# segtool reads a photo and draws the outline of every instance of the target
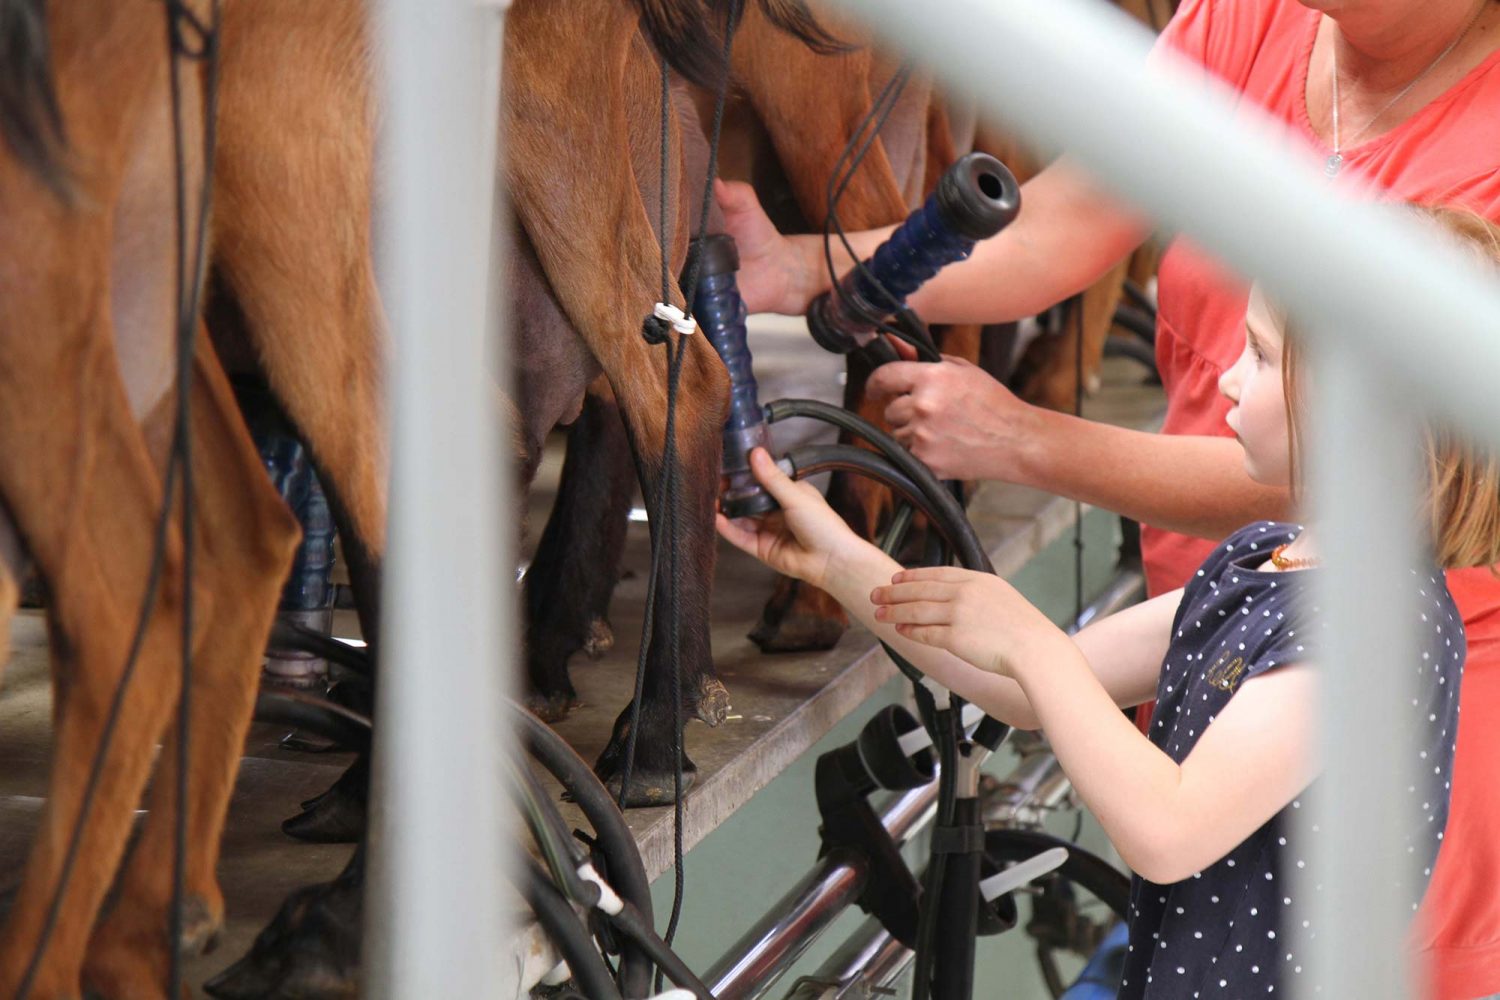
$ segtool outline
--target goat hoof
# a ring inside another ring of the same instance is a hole
[[[848,626],[842,623],[812,616],[794,615],[772,622],[763,618],[747,636],[764,653],[819,651],[831,649],[837,644]]]
[[[361,888],[342,877],[334,882],[306,887],[290,895],[270,924],[258,935],[248,954],[203,985],[205,992],[219,1000],[341,1000],[358,996]]]
[[[545,722],[550,723],[561,721],[580,703],[575,694],[570,690],[565,692],[551,693],[531,692],[526,695],[525,702],[527,709]]]
[[[179,944],[179,949],[183,954],[192,956],[209,954],[218,946],[222,925],[222,907],[217,911],[200,895],[192,894],[183,899]]]
[[[820,651],[834,647],[848,627],[848,619],[842,609],[823,593],[795,581],[779,586],[764,607],[760,620],[748,635],[763,653]]]
[[[676,787],[674,773],[669,769],[645,767],[638,763],[632,769],[629,790],[624,799],[624,808],[643,808],[670,805],[676,801]],[[620,801],[621,773],[600,776],[614,801]],[[696,782],[696,768],[685,764],[682,782],[682,791],[685,796]]]
[[[319,843],[351,843],[359,840],[365,828],[369,774],[368,756],[361,754],[326,792],[302,803],[304,812],[283,822],[282,831],[295,839]]]
[[[696,705],[692,710],[694,716],[711,727],[716,727],[724,721],[731,706],[729,694],[723,683],[715,677],[702,677],[700,681],[700,693]]]
[[[347,795],[335,794],[331,790],[301,813],[284,821],[281,828],[285,834],[296,839],[313,843],[353,843],[358,841],[364,831],[366,818],[366,804]]]
[[[637,741],[635,758],[630,772],[630,782],[623,801],[626,809],[667,805],[675,802],[675,777],[669,737],[653,738],[653,726],[643,714],[641,738]],[[619,801],[629,729],[629,707],[618,719],[610,742],[600,756],[594,767],[595,772],[609,790],[613,799]],[[682,771],[682,790],[685,795],[696,780],[696,766],[684,751],[681,755]]]
[[[584,653],[591,659],[600,659],[614,647],[615,638],[611,625],[602,617],[593,617],[587,625],[583,648]]]

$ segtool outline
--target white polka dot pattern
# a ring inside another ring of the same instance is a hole
[[[1296,885],[1305,885],[1306,851],[1300,847],[1289,815],[1303,804],[1299,798],[1218,862],[1175,885],[1161,886],[1136,878],[1132,892],[1130,945],[1123,970],[1120,1000],[1198,996],[1228,999],[1268,994],[1302,974],[1303,953],[1317,930],[1295,905]],[[1184,760],[1215,717],[1244,684],[1280,665],[1318,660],[1325,623],[1305,592],[1316,571],[1261,572],[1270,549],[1297,536],[1299,527],[1263,521],[1241,530],[1216,549],[1186,586],[1160,679],[1148,738],[1176,761]],[[1420,785],[1408,786],[1412,818],[1408,848],[1429,876],[1445,824],[1464,647],[1460,620],[1441,573],[1434,570],[1412,576],[1423,619],[1436,627],[1419,631],[1426,646],[1415,668],[1425,683],[1412,711],[1423,738],[1422,762],[1433,766]],[[1407,887],[1414,902],[1426,886]]]

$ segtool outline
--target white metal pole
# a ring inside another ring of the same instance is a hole
[[[370,887],[364,964],[368,996],[393,999],[497,996],[501,988],[501,954],[509,830],[502,820],[503,697],[513,658],[511,539],[499,524],[510,503],[493,391],[504,338],[494,326],[492,236],[496,174],[502,5],[471,0],[387,0],[380,8],[379,54],[384,90],[382,290],[392,326],[393,355],[390,370],[392,480],[371,817]]]
[[[1307,869],[1293,869],[1296,919],[1311,921],[1311,955],[1300,956],[1285,979],[1297,996],[1350,997],[1393,1000],[1414,995],[1404,942],[1413,914],[1397,885],[1410,888],[1417,873],[1406,845],[1417,816],[1407,789],[1420,784],[1416,727],[1418,609],[1410,572],[1424,558],[1417,542],[1418,447],[1414,416],[1390,384],[1347,348],[1321,351],[1307,376],[1316,417],[1310,461],[1314,524],[1327,567],[1308,617],[1327,621],[1325,633],[1309,636],[1321,678],[1323,773],[1294,816],[1299,822],[1297,843],[1308,847]]]

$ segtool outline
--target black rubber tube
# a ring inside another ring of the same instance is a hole
[[[1005,828],[988,830],[985,837],[985,852],[989,860],[999,865],[1022,861],[1055,847],[1063,847],[1069,852],[1067,860],[1053,873],[1086,889],[1123,920],[1129,909],[1130,879],[1105,860],[1081,848],[1074,842],[1042,832]]]
[[[873,479],[887,486],[927,515],[937,532],[954,552],[962,566],[984,572],[994,572],[981,543],[951,494],[937,502],[884,456],[857,445],[807,445],[788,452],[784,458],[793,466],[793,478],[803,478],[827,471],[846,471]]]
[[[900,473],[920,491],[919,507],[941,527],[964,568],[993,573],[993,565],[958,502],[948,488],[928,468],[888,434],[849,411],[818,400],[782,399],[766,405],[766,419],[771,424],[790,417],[805,417],[820,420],[866,440]]]
[[[1118,307],[1113,317],[1113,325],[1118,326],[1132,334],[1147,345],[1154,345],[1156,324],[1154,312],[1147,312],[1122,302]]]
[[[522,863],[522,893],[548,938],[556,945],[582,992],[592,1000],[623,1000],[602,956],[595,948],[592,937],[560,890],[556,888],[535,863],[528,859]]]
[[[262,688],[256,697],[254,717],[257,721],[274,723],[311,731],[342,746],[362,752],[369,749],[371,734],[371,720],[358,712],[307,692],[293,691],[280,691]]]
[[[1110,333],[1107,337],[1103,346],[1103,357],[1123,357],[1137,362],[1147,369],[1154,377],[1158,375],[1154,348],[1138,339]]]
[[[624,935],[635,941],[676,985],[693,993],[697,1000],[714,1000],[712,992],[665,943],[654,931],[632,904],[627,902],[620,913],[609,917],[609,921]]]
[[[273,626],[268,645],[310,653],[367,677],[371,676],[372,670],[367,649],[353,647],[339,640],[292,622],[278,621]]]
[[[653,922],[650,886],[635,838],[613,798],[588,764],[553,730],[531,713],[512,703],[513,713],[520,724],[523,741],[528,753],[559,781],[581,809],[594,829],[597,845],[607,861],[605,876],[618,894],[636,908],[648,928]],[[645,952],[637,947],[627,947],[622,952],[620,978],[622,987],[631,998],[650,994],[650,961]]]

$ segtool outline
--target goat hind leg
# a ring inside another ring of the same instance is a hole
[[[577,701],[566,667],[570,656],[581,650],[596,659],[613,646],[614,638],[607,615],[625,539],[628,507],[635,481],[624,428],[615,401],[590,391],[579,418],[569,430],[566,456],[555,503],[526,576],[528,706],[548,722],[564,717]]]
[[[39,938],[60,880],[64,854],[76,828],[81,830],[79,848],[31,994],[38,998],[76,995],[87,935],[123,851],[157,739],[165,725],[175,693],[181,550],[172,540],[165,551],[156,610],[147,623],[132,679],[119,705],[109,753],[104,756],[86,820],[81,815],[84,788],[131,645],[162,497],[160,484],[126,400],[108,340],[51,352],[66,338],[33,338],[25,351],[14,351],[15,340],[0,341],[9,387],[0,404],[0,449],[15,459],[0,470],[0,488],[52,590],[53,657],[67,696],[57,719],[49,795],[20,890],[0,938],[0,995],[14,995]],[[90,327],[106,325],[100,309]]]
[[[179,947],[189,955],[206,950],[215,939],[223,917],[223,898],[215,875],[219,841],[254,704],[261,654],[297,537],[296,523],[267,480],[223,374],[204,337],[200,337],[193,382],[193,464],[195,484],[195,611],[201,615],[194,652],[190,714],[187,835],[184,911]],[[143,996],[164,979],[169,954],[162,930],[168,923],[177,809],[176,726],[166,740],[161,766],[152,787],[149,817],[123,872],[119,899],[95,932],[83,974],[87,985],[105,996]]]

